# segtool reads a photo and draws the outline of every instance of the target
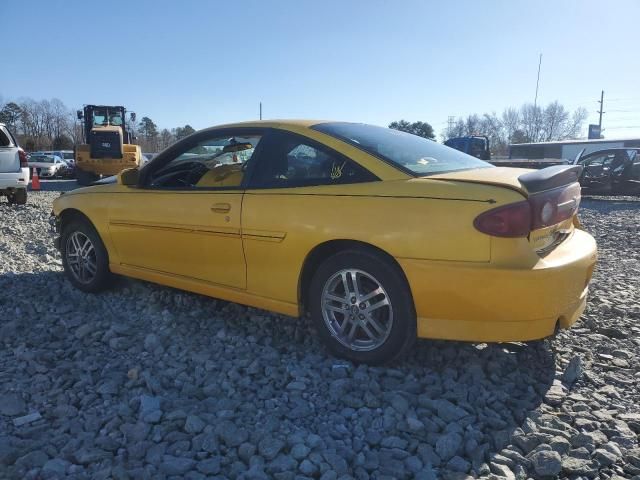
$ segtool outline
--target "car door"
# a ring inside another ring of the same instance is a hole
[[[120,262],[126,266],[194,279],[219,285],[242,289],[246,287],[245,262],[241,238],[242,181],[244,169],[260,139],[260,133],[239,131],[224,131],[200,136],[184,144],[183,148],[174,148],[172,154],[160,157],[148,166],[149,170],[142,175],[143,184],[138,187],[127,187],[124,193],[114,196],[109,208],[109,228]]]
[[[247,266],[247,290],[252,294],[292,304],[297,302],[297,291],[300,271],[299,267],[310,250],[321,237],[334,237],[328,217],[341,216],[346,202],[358,201],[337,193],[347,184],[377,181],[377,177],[356,163],[331,149],[305,136],[286,131],[274,129],[266,135],[255,160],[248,172],[249,178],[243,202],[242,221],[243,242]],[[358,224],[358,219],[353,219],[354,226]]]

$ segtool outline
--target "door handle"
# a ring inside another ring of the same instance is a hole
[[[231,205],[227,203],[217,203],[211,206],[211,210],[216,213],[228,213],[231,209]]]

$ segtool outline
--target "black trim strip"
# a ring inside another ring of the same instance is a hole
[[[288,195],[311,196],[343,197],[354,197],[377,198],[409,199],[445,200],[487,203],[491,204],[496,203],[496,199],[485,199],[487,200],[472,199],[439,197],[423,196],[394,196],[390,195],[350,194],[337,194],[329,193],[325,194],[321,193],[297,193],[273,192],[268,189],[257,191],[245,191],[245,195]]]
[[[214,235],[226,237],[235,237],[240,238],[241,233],[239,228],[237,232],[231,231],[217,230],[213,228],[207,229],[197,225],[191,226],[148,224],[116,220],[108,222],[110,226],[128,227],[132,227],[150,230],[157,230],[181,233],[186,233],[206,235]]]

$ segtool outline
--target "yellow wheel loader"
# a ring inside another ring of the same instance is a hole
[[[85,143],[75,146],[75,171],[78,184],[83,185],[88,185],[104,176],[112,176],[127,168],[139,167],[142,157],[140,147],[132,143],[134,138],[126,125],[126,109],[121,106],[86,105],[83,110],[77,110],[77,118],[84,121],[83,131]],[[131,122],[135,122],[135,113],[131,112],[130,117]]]

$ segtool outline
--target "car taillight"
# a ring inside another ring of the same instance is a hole
[[[578,209],[581,198],[581,188],[578,182],[560,187],[533,195],[528,198],[532,208],[532,230],[543,228],[560,223],[574,216]]]
[[[494,236],[511,238],[516,237],[525,237],[530,233],[531,227],[531,204],[527,201],[521,201],[492,209],[481,214],[475,219],[474,224],[475,228],[481,232]]]
[[[526,237],[532,231],[560,223],[574,216],[578,209],[581,198],[579,182],[531,195],[528,200],[514,203],[495,208],[481,214],[473,221],[476,229],[489,235],[501,237]]]
[[[19,154],[20,166],[22,168],[28,168],[28,157],[25,151],[21,148],[19,148],[18,153]]]

